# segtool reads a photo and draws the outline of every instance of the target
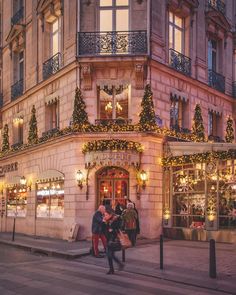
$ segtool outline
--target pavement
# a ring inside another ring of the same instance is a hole
[[[168,283],[176,283],[193,288],[198,287],[204,288],[205,294],[209,294],[213,291],[219,294],[236,294],[236,244],[216,243],[216,252],[217,278],[213,279],[209,277],[209,242],[166,240],[164,242],[164,269],[160,270],[159,256],[160,250],[158,240],[145,240],[138,240],[136,247],[125,250],[125,268],[124,273],[128,274],[141,275],[147,278],[155,278],[160,279]],[[85,267],[92,266],[107,270],[107,259],[103,258],[98,259],[89,255],[91,243],[91,241],[82,241],[70,242],[49,238],[25,236],[26,235],[16,234],[14,243],[11,240],[11,233],[0,233],[0,243],[25,249],[37,254],[72,259],[76,262]],[[116,255],[121,258],[121,252]]]

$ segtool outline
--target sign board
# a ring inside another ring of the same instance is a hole
[[[14,172],[12,171],[17,171],[18,169],[18,162],[14,162],[14,163],[7,164],[2,166],[0,166],[0,177],[4,177],[5,175],[5,173]]]

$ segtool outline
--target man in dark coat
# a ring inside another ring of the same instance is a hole
[[[100,205],[97,211],[94,213],[92,221],[92,238],[94,254],[95,257],[100,258],[104,257],[105,256],[100,255],[98,250],[99,238],[100,238],[103,244],[104,250],[105,252],[106,250],[107,242],[103,230],[104,223],[103,220],[103,215],[105,211],[105,206],[101,205]]]

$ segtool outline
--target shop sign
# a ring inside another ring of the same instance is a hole
[[[85,163],[86,167],[90,167],[92,165],[111,166],[115,165],[120,166],[132,166],[139,167],[140,163],[140,154],[133,151],[126,150],[128,151],[98,151],[90,152],[85,154]]]
[[[14,172],[12,171],[17,171],[18,169],[18,162],[13,162],[15,163],[8,164],[1,166],[0,167],[0,177],[4,177],[5,175],[5,173]]]

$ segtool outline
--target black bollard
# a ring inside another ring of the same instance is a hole
[[[13,228],[12,237],[12,241],[16,240],[15,239],[15,219],[16,219],[14,216],[13,223]]]
[[[163,235],[160,235],[160,269],[163,270]]]
[[[122,262],[125,262],[125,249],[122,249]]]
[[[213,239],[210,240],[209,257],[209,274],[210,278],[216,278],[216,259],[215,244],[215,240]]]

